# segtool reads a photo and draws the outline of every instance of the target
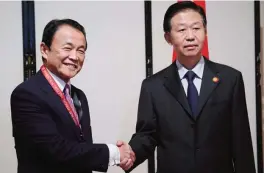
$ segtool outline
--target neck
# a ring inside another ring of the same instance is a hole
[[[189,57],[183,56],[179,56],[177,57],[179,62],[186,68],[189,70],[193,69],[200,60],[201,59],[201,55],[197,56]]]

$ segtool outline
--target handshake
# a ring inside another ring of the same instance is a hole
[[[119,166],[125,171],[126,171],[132,167],[136,159],[136,158],[135,154],[129,144],[126,143],[122,141],[117,141],[117,143],[116,144],[119,150],[120,154],[120,162]]]

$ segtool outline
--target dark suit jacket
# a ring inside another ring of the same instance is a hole
[[[141,163],[152,154],[157,146],[157,173],[164,173],[255,173],[255,169],[251,137],[245,98],[244,83],[240,72],[230,67],[205,60],[205,64],[200,93],[198,111],[195,119],[192,114],[183,87],[178,74],[175,62],[167,68],[148,78],[143,81],[140,95],[136,131],[129,143],[136,155],[136,161],[134,166],[130,171],[136,166]],[[218,78],[218,82],[213,81],[214,76]]]
[[[85,94],[77,88],[72,86],[73,99],[78,112],[81,116],[82,134],[78,127],[75,124],[67,110],[63,104],[59,96],[55,93],[50,85],[40,70],[36,75],[32,77],[27,81],[16,87],[11,96],[11,110],[13,129],[13,133],[18,162],[18,173],[90,173],[94,170],[103,172],[107,171],[109,159],[109,151],[106,144],[93,144],[88,104]]]

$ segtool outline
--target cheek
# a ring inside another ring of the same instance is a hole
[[[70,53],[71,52],[65,51],[62,51],[58,52],[57,56],[61,58],[59,59],[64,59],[68,57]]]
[[[58,67],[61,67],[62,65],[62,60],[59,58],[57,57],[53,59],[53,63]]]
[[[84,58],[80,58],[79,61],[79,66],[82,67],[84,62]]]
[[[61,61],[65,60],[69,55],[69,51],[60,50],[56,50],[58,51],[54,52],[54,57],[57,59],[55,60]]]
[[[202,43],[204,42],[206,37],[205,33],[198,33],[196,37],[199,42]]]
[[[49,55],[47,59],[47,63],[51,65],[56,66],[58,65],[58,61],[56,56],[54,54],[52,55],[53,54]]]
[[[176,36],[172,38],[172,42],[174,46],[175,45],[177,47],[182,47],[182,46],[184,42],[184,38],[179,36]]]

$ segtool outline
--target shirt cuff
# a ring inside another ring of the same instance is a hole
[[[112,144],[107,144],[107,145],[109,149],[109,166],[114,166],[120,164],[120,154],[119,150],[117,146]]]

